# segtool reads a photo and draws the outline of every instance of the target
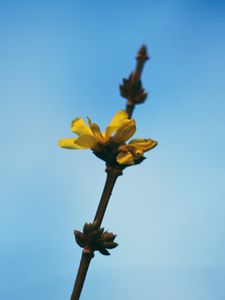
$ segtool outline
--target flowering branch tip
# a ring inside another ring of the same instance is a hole
[[[106,163],[106,170],[107,175],[105,184],[99,204],[93,222],[84,224],[83,231],[75,230],[74,233],[76,242],[83,250],[79,268],[71,297],[71,300],[79,300],[91,259],[94,257],[94,252],[97,251],[104,255],[110,255],[109,250],[117,247],[119,245],[115,241],[116,235],[111,232],[105,231],[101,226],[109,201],[112,192],[117,179],[122,174],[124,169],[127,167],[139,164],[145,159],[144,153],[156,147],[158,143],[154,139],[135,138],[131,139],[136,131],[136,123],[132,116],[135,105],[145,102],[148,94],[144,89],[142,85],[141,76],[145,62],[149,59],[147,47],[143,44],[139,50],[136,57],[136,66],[127,79],[123,79],[123,83],[119,86],[121,96],[127,100],[126,105],[126,109],[117,111],[110,122],[105,131],[101,131],[99,125],[95,123],[88,117],[86,122],[81,118],[75,118],[71,124],[71,131],[78,136],[62,139],[57,143],[60,147],[73,150],[86,149],[90,149],[95,155]]]

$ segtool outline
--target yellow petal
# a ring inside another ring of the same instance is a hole
[[[136,130],[135,121],[133,119],[129,119],[125,121],[124,121],[122,125],[118,128],[113,137],[113,141],[117,144],[121,144],[125,142],[134,134]]]
[[[80,136],[84,135],[88,135],[92,136],[93,135],[91,130],[84,121],[84,120],[80,118],[77,118],[73,120],[71,126],[71,131],[75,133]]]
[[[103,134],[103,136],[107,139],[105,140],[109,139],[116,130],[119,126],[120,127],[125,120],[128,120],[128,114],[123,110],[119,110],[114,116],[110,122],[106,130]]]
[[[155,147],[158,143],[155,141],[151,139],[135,139],[131,140],[127,146],[128,150],[130,147],[134,147],[144,151],[147,151]]]
[[[94,149],[97,143],[97,141],[95,137],[94,136],[86,135],[81,135],[83,136],[79,136],[77,139],[76,138],[74,144],[83,149]]]
[[[118,128],[116,127],[109,126],[107,127],[105,132],[103,132],[103,137],[104,135],[105,140],[108,140],[116,130]]]
[[[121,123],[123,121],[128,119],[128,114],[123,110],[121,110],[117,112],[113,117],[109,124],[109,126],[116,127],[118,127]]]
[[[77,139],[75,138],[67,138],[60,140],[58,143],[59,146],[63,148],[70,149],[82,149],[84,148],[75,144],[75,143]]]
[[[118,154],[116,159],[119,164],[126,165],[130,165],[134,164],[134,162],[133,155],[129,152],[126,153],[122,152]]]
[[[99,126],[96,124],[91,122],[91,121],[88,117],[88,122],[93,135],[95,136],[97,140],[101,143],[104,143],[104,139],[101,133]]]

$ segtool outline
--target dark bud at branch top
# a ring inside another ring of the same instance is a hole
[[[137,62],[136,66],[135,71],[131,73],[128,79],[123,79],[123,84],[119,87],[120,89],[120,93],[122,97],[127,99],[127,105],[134,105],[143,103],[146,99],[148,95],[147,93],[142,86],[141,77],[142,71],[145,63],[149,58],[147,51],[147,49],[145,45],[143,45],[140,49],[136,57]]]
[[[149,59],[149,57],[147,52],[147,48],[144,44],[139,50],[138,55],[137,53],[136,59],[139,60],[145,61]]]

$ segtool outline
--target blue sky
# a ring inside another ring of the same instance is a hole
[[[157,148],[146,154],[147,158],[141,165],[126,170],[116,185],[103,224],[105,228],[118,234],[117,239],[119,244],[110,257],[104,257],[97,253],[91,265],[81,299],[219,300],[225,299],[225,288],[223,282],[225,274],[224,236],[225,232],[225,160],[224,156],[225,146],[225,74],[225,42],[224,38],[225,18],[225,5],[223,1],[81,1],[9,1],[0,0],[0,101],[1,155],[0,226],[1,240],[0,253],[1,273],[0,298],[24,300],[69,299],[80,258],[81,249],[74,243],[73,230],[82,228],[85,221],[92,221],[105,180],[104,164],[88,151],[68,151],[57,147],[57,142],[60,138],[72,136],[69,125],[76,116],[89,117],[104,128],[117,110],[123,108],[125,103],[119,94],[118,85],[134,68],[136,51],[144,42],[148,47],[152,59],[147,63],[143,76],[143,84],[150,96],[146,103],[137,107],[134,114],[137,124],[137,137],[151,137],[159,142]]]

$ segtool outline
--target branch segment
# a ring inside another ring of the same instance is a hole
[[[91,260],[94,256],[94,251],[98,250],[98,251],[104,255],[108,255],[110,254],[107,249],[115,248],[118,244],[114,240],[116,236],[112,233],[103,230],[105,229],[100,227],[103,219],[113,188],[118,176],[122,175],[122,170],[114,167],[107,166],[106,170],[107,174],[107,177],[104,188],[96,214],[93,223],[87,224],[84,225],[83,232],[77,231],[74,232],[76,241],[83,249],[82,255],[78,271],[73,290],[71,297],[71,300],[79,300],[80,296],[82,290],[89,266]]]
[[[117,179],[125,168],[131,165],[137,164],[143,161],[143,153],[151,149],[158,143],[150,139],[136,139],[127,144],[125,142],[130,138],[135,127],[135,123],[131,120],[127,120],[127,114],[129,119],[131,118],[135,105],[142,103],[146,100],[147,94],[142,86],[141,75],[145,61],[149,59],[146,47],[142,46],[139,51],[136,58],[137,62],[135,71],[131,73],[128,79],[124,79],[123,83],[120,87],[121,96],[127,99],[126,108],[126,114],[125,126],[121,125],[121,118],[113,119],[107,128],[105,134],[101,132],[98,126],[89,120],[89,127],[85,126],[81,119],[76,119],[72,125],[72,131],[78,134],[78,138],[74,139],[65,139],[60,142],[60,146],[71,149],[81,149],[88,148],[92,149],[96,156],[104,160],[107,166],[106,170],[107,174],[107,178],[101,198],[95,215],[93,223],[84,223],[83,232],[77,230],[74,232],[76,241],[83,250],[78,272],[72,293],[71,300],[78,300],[80,296],[89,266],[91,260],[94,256],[94,251],[98,251],[104,255],[110,255],[108,249],[113,249],[119,245],[114,241],[116,236],[112,233],[104,230],[101,226],[108,204],[112,191]],[[98,148],[103,145],[103,150]],[[110,143],[116,144],[112,147]],[[95,143],[90,144],[90,140]],[[81,125],[83,124],[81,133]],[[121,111],[118,116],[121,116]],[[114,133],[116,129],[116,134]]]
[[[148,95],[148,94],[144,89],[142,86],[141,77],[142,71],[145,63],[149,58],[146,46],[143,45],[140,49],[136,57],[137,62],[135,71],[131,73],[128,79],[123,79],[123,84],[119,85],[120,91],[120,93],[122,97],[127,99],[126,107],[126,111],[128,114],[129,118],[131,118],[135,105],[143,103],[146,99]]]

